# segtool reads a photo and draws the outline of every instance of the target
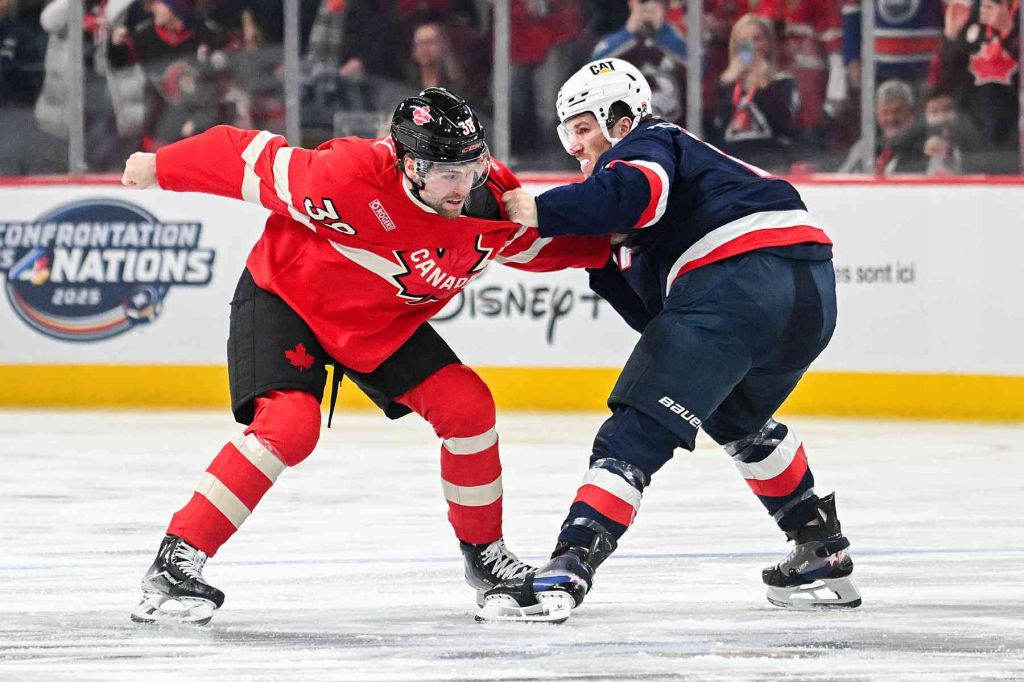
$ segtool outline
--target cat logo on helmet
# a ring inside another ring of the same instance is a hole
[[[615,122],[612,118],[612,105],[620,101],[629,108],[634,126],[644,117],[652,113],[651,105],[652,91],[645,77],[632,63],[616,58],[590,62],[583,66],[563,84],[556,97],[556,108],[559,122],[558,133],[567,153],[572,146],[566,124],[572,119],[582,114],[589,113],[593,114],[605,138],[614,146],[621,138],[612,138],[608,127]]]
[[[414,107],[412,110],[413,121],[418,125],[423,125],[431,121],[432,118],[429,106],[421,106],[419,107]]]

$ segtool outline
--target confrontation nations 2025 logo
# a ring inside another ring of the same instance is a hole
[[[215,251],[198,247],[202,224],[195,222],[162,222],[142,207],[117,199],[91,199],[62,205],[31,222],[0,222],[0,273],[6,273],[6,295],[17,315],[34,329],[52,338],[74,341],[95,341],[117,336],[139,324],[153,322],[160,314],[170,287],[205,285],[211,280]]]

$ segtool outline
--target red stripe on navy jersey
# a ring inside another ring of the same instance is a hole
[[[642,212],[637,222],[633,227],[638,228],[645,226],[653,220],[657,214],[657,208],[665,188],[661,178],[651,169],[639,164],[628,161],[620,160],[615,160],[607,164],[609,168],[619,164],[627,165],[640,171],[644,176],[648,183],[650,190],[650,197],[647,205]]]
[[[630,526],[637,512],[630,503],[594,485],[585,485],[579,488],[577,495],[573,502],[581,502],[588,505],[599,513],[624,526]]]
[[[909,54],[932,53],[937,51],[941,45],[941,38],[937,36],[933,37],[921,38],[876,38],[876,52],[887,54]]]
[[[716,248],[703,257],[688,262],[682,266],[673,279],[702,266],[754,250],[773,247],[788,246],[805,243],[833,244],[825,232],[815,227],[803,225],[790,227],[762,229],[742,235]]]
[[[800,483],[808,469],[808,465],[802,442],[792,461],[784,471],[773,478],[765,480],[746,479],[753,492],[759,496],[778,497],[783,497],[793,492]]]

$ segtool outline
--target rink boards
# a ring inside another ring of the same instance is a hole
[[[229,302],[246,254],[259,235],[265,212],[255,206],[214,197],[124,190],[111,183],[51,184],[28,182],[0,186],[0,272],[6,294],[0,304],[0,406],[221,406],[227,403],[225,348]],[[951,419],[1024,419],[1024,313],[1020,277],[1024,237],[1019,226],[1024,184],[830,181],[797,182],[806,203],[834,240],[840,315],[834,339],[785,409],[808,414],[932,417]],[[465,362],[481,370],[502,408],[598,410],[637,337],[588,289],[585,272],[527,273],[493,265],[435,319],[439,330]],[[368,406],[360,396],[344,391],[342,405]],[[528,183],[535,192],[552,186],[551,180]]]

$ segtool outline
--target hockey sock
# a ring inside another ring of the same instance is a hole
[[[595,438],[590,466],[572,504],[559,536],[559,542],[589,547],[595,532],[609,532],[617,542],[631,524],[638,510],[643,490],[650,482],[652,475],[671,459],[675,448],[684,445],[678,436],[651,417],[628,405],[617,405],[611,417],[603,423]]]
[[[814,478],[809,467],[802,442],[785,425],[770,419],[759,431],[744,438],[724,445],[726,452],[731,456],[739,471],[752,490],[783,531],[792,531],[805,525],[814,515],[818,500],[813,488]]]
[[[590,468],[585,475],[558,538],[558,542],[588,547],[596,533],[609,532],[617,542],[631,525],[639,509],[643,491],[649,480],[646,474],[635,466],[622,460],[607,457],[593,460]]]
[[[172,517],[167,533],[181,537],[211,557],[242,524],[286,467],[297,464],[310,454],[318,438],[320,418],[319,405],[314,396],[301,391],[272,391],[257,400],[256,416],[244,436],[226,444],[202,476],[190,501]]]
[[[441,450],[441,474],[443,491],[449,507],[448,517],[458,539],[473,544],[490,543],[502,536],[502,483],[497,434],[495,427],[495,407],[489,389],[474,371],[461,364],[452,364],[441,369],[412,390],[397,399],[425,418],[443,440]]]

